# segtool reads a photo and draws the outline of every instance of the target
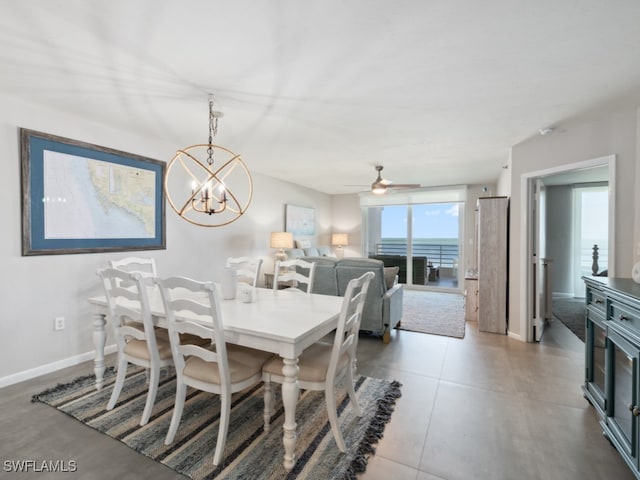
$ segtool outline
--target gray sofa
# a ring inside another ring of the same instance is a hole
[[[288,259],[292,259],[306,257],[335,257],[328,246],[320,246],[316,247],[298,248],[285,249]]]
[[[383,262],[378,260],[365,258],[348,258],[338,259],[334,257],[314,256],[304,256],[304,260],[316,263],[313,293],[344,296],[349,280],[358,277],[369,271],[374,273],[374,278],[369,286],[361,323],[360,330],[382,336],[384,342],[388,343],[391,339],[390,331],[400,322],[402,316],[403,300],[403,286],[395,281],[397,270],[385,271]],[[290,251],[290,258],[301,258]]]
[[[371,255],[368,257],[383,261],[385,266],[399,266],[399,283],[407,283],[407,257],[400,255]],[[412,261],[413,279],[412,283],[415,285],[426,285],[429,273],[428,266],[428,260],[426,256],[413,256]]]

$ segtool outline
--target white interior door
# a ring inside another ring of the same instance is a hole
[[[532,336],[536,342],[541,340],[547,316],[546,308],[547,302],[547,285],[548,278],[546,252],[546,194],[544,182],[541,178],[534,179],[532,204],[534,209],[534,223],[532,231],[533,233],[531,241],[532,249],[532,267],[531,271],[533,275],[531,283],[533,287],[533,320],[532,324],[534,329]]]

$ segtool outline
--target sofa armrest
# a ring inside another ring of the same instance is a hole
[[[396,284],[383,295],[383,324],[392,330],[402,318],[403,310],[403,284]]]

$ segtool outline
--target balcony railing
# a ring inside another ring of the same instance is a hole
[[[453,268],[457,267],[459,258],[459,246],[455,244],[416,243],[412,244],[412,252],[413,256],[426,256],[428,260],[433,266],[443,268]],[[376,243],[376,255],[407,255],[407,243],[386,242]]]

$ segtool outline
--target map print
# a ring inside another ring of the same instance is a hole
[[[46,239],[155,238],[155,172],[114,163],[45,150],[43,154],[44,198],[44,235]]]

